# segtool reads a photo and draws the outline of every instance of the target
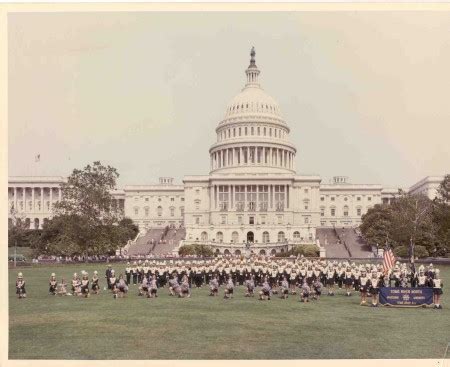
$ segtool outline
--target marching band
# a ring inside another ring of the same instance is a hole
[[[294,259],[271,259],[263,257],[241,258],[218,258],[211,260],[185,260],[138,261],[126,264],[125,275],[120,274],[118,278],[109,263],[105,275],[107,286],[114,298],[125,297],[131,285],[138,285],[138,295],[156,298],[158,290],[168,286],[169,294],[180,298],[191,297],[191,288],[209,287],[209,296],[218,296],[220,286],[224,286],[224,298],[228,299],[233,297],[235,287],[244,286],[246,297],[252,297],[256,287],[262,287],[258,293],[260,300],[270,300],[273,294],[280,294],[280,298],[285,299],[290,295],[296,295],[298,289],[301,301],[309,302],[310,297],[314,300],[319,300],[325,283],[328,296],[334,296],[336,288],[344,290],[346,296],[351,296],[353,292],[360,293],[360,305],[367,305],[369,296],[371,306],[376,307],[379,303],[380,287],[432,287],[434,308],[442,308],[440,302],[443,286],[439,271],[431,264],[426,268],[421,264],[417,272],[412,265],[409,269],[406,264],[397,262],[389,272],[383,272],[381,264],[354,264],[345,259],[341,262],[328,260],[300,258]],[[71,285],[72,294],[87,297],[92,293],[96,294],[100,293],[99,278],[96,270],[90,282],[88,273],[83,270],[80,277],[74,272]],[[52,272],[49,283],[49,293],[53,295],[69,295],[64,279],[58,284],[56,278],[56,274]],[[26,298],[25,283],[22,273],[19,273],[16,283],[16,292],[19,298]]]

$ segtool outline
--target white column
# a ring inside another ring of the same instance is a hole
[[[32,187],[32,212],[35,212],[35,189],[36,188]]]
[[[240,161],[239,165],[242,165],[243,161],[243,151],[242,147],[239,147],[239,158],[240,160],[239,163]]]
[[[41,211],[44,212],[44,187],[41,187]]]
[[[14,206],[14,210],[17,211],[17,187],[14,187],[14,195],[13,200]]]
[[[233,148],[233,165],[236,166],[237,164],[236,152],[236,148]]]
[[[51,186],[50,191],[50,209],[52,212],[53,204],[53,193],[52,195],[53,191],[53,189]]]

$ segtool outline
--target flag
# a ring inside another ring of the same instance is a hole
[[[40,154],[39,154],[35,156],[35,162],[39,162],[40,160]]]
[[[411,237],[410,241],[409,252],[410,262],[413,263],[414,261],[414,243]]]
[[[390,270],[394,265],[396,260],[393,252],[391,248],[390,247],[386,247],[383,256],[383,271],[385,274],[389,272]]]

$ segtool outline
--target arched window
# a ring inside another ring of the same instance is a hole
[[[173,217],[174,216],[175,208],[176,207],[170,207],[170,216]]]
[[[285,242],[285,233],[283,231],[279,231],[281,232],[278,232],[278,242]]]
[[[274,249],[271,250],[271,255],[276,255],[276,250]]]
[[[349,212],[349,208],[348,206],[344,206],[343,211],[343,215],[344,217],[348,217]]]
[[[232,239],[233,243],[238,243],[239,239],[239,237],[238,232],[234,231],[233,233],[232,231]]]
[[[240,256],[241,255],[241,251],[239,250],[235,250],[235,254],[234,252],[235,255]]]
[[[262,242],[265,243],[269,243],[270,241],[269,232],[265,231],[264,233],[263,231]]]
[[[158,217],[162,216],[162,210],[163,210],[161,206],[158,206],[157,209],[157,216],[160,216]]]
[[[261,255],[266,255],[266,253],[264,249],[261,249],[259,253]]]
[[[136,207],[135,206],[134,211],[135,216],[139,215],[139,209],[140,208]]]
[[[202,241],[206,241],[208,240],[208,236],[207,231],[206,233],[205,231],[201,233],[201,239]]]
[[[217,232],[216,236],[217,242],[222,243],[223,241],[223,233],[221,232]]]
[[[181,207],[180,208],[180,216],[182,216],[183,218],[184,214],[184,206],[183,206]]]
[[[198,210],[200,209],[200,202],[201,204],[200,200],[197,199],[194,201],[195,205],[195,209]]]
[[[145,212],[145,216],[148,217],[149,215],[149,207],[146,207],[144,208]]]
[[[35,229],[39,229],[39,220],[40,219],[36,218],[34,220],[34,227]]]
[[[230,251],[227,249],[224,250],[224,255],[230,255]]]
[[[297,231],[296,230],[293,234],[294,241],[295,240],[300,240],[300,233]]]

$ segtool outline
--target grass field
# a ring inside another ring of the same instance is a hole
[[[297,297],[291,296],[287,301],[276,298],[264,302],[244,297],[242,287],[235,290],[235,299],[225,300],[221,297],[208,297],[207,289],[193,290],[192,299],[169,298],[167,289],[159,290],[160,297],[156,299],[138,298],[136,286],[132,286],[127,298],[115,299],[107,292],[87,298],[48,296],[48,280],[51,272],[55,272],[59,281],[63,275],[69,282],[73,273],[88,270],[90,277],[95,269],[103,276],[105,269],[104,265],[51,266],[11,269],[9,273],[9,359],[329,359],[352,358],[442,358],[447,344],[450,340],[450,297],[444,286],[443,310],[415,308],[408,309],[360,307],[357,293],[347,298],[340,292],[334,297],[323,297],[317,302],[306,304],[299,302]],[[15,293],[15,280],[18,270],[24,272],[28,299],[17,300]],[[440,267],[444,283],[450,286],[450,267]],[[125,270],[122,264],[114,266],[116,272]]]

